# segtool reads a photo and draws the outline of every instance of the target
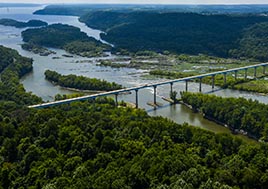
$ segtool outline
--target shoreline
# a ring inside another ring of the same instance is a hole
[[[216,119],[206,115],[203,113],[199,111],[201,110],[197,109],[193,109],[192,106],[180,100],[181,101],[177,102],[185,106],[190,109],[195,113],[198,113],[202,115],[203,117],[204,118],[217,124],[224,127],[229,129],[233,135],[242,135],[248,137],[248,138],[256,141],[256,142],[260,142],[262,141],[256,138],[256,137],[249,134],[248,132],[241,129],[242,130],[234,129],[233,129],[225,123],[222,122]]]
[[[63,89],[76,92],[87,93],[95,93],[93,94],[97,93],[108,92],[104,90],[103,91],[97,90],[85,90],[73,88],[60,86],[60,85],[54,83],[54,82],[52,83],[56,86],[58,86]]]

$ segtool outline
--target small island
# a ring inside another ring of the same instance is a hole
[[[15,19],[11,19],[3,18],[5,19],[0,19],[0,25],[8,26],[12,26],[17,28],[34,27],[39,27],[46,26],[49,24],[45,22],[40,20],[29,20],[28,22],[24,22],[13,20]]]
[[[50,47],[63,49],[70,53],[78,55],[85,57],[106,56],[104,52],[109,50],[112,48],[108,45],[104,44],[89,36],[76,27],[64,24],[53,24],[45,27],[40,28],[28,29],[22,32],[23,41],[29,44],[37,46],[46,47]]]
[[[122,85],[118,84],[114,82],[109,82],[107,81],[94,78],[89,78],[82,76],[77,76],[72,74],[68,75],[62,75],[56,72],[56,71],[47,70],[46,69],[45,74],[46,79],[62,87],[70,88],[72,89],[81,90],[86,91],[84,90],[91,91],[110,91],[120,89],[122,89]]]
[[[41,56],[47,56],[51,54],[56,54],[56,52],[54,51],[52,51],[44,47],[30,43],[26,43],[21,45],[22,49],[33,52],[33,53],[38,54]]]

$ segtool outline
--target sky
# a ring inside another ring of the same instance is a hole
[[[63,3],[67,4],[72,3],[87,3],[100,4],[105,3],[109,4],[113,3],[124,4],[268,4],[268,0],[0,0],[0,3],[28,3],[49,4],[61,4]]]

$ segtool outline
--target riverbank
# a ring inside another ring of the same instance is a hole
[[[191,106],[191,108],[198,112],[203,114],[203,117],[207,117],[212,120],[217,120],[223,125],[227,127],[234,133],[238,133],[249,137],[259,141],[268,141],[268,136],[266,132],[267,128],[267,124],[265,124],[268,120],[267,115],[268,109],[268,105],[255,101],[251,99],[240,98],[236,98],[232,97],[226,98],[214,95],[209,95],[200,93],[182,92],[181,97],[183,102]]]
[[[194,108],[190,105],[186,103],[184,103],[181,99],[178,103],[188,108],[194,112],[199,114],[206,119],[215,123],[221,126],[229,129],[232,134],[250,143],[264,142],[260,140],[259,140],[255,137],[251,135],[249,135],[249,133],[243,130],[234,130],[229,126],[227,124],[220,121],[209,116],[208,116],[200,111],[199,109],[192,109]],[[244,138],[245,137],[247,138]]]

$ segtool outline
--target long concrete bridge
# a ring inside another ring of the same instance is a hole
[[[90,95],[68,99],[51,102],[28,106],[30,108],[44,108],[58,105],[65,104],[77,101],[82,101],[90,99],[95,99],[99,97],[109,96],[111,95],[115,95],[115,100],[116,106],[118,103],[118,95],[124,93],[128,92],[135,91],[136,103],[136,108],[138,108],[138,93],[141,89],[153,87],[154,91],[154,99],[153,103],[156,105],[157,104],[156,99],[156,91],[158,86],[170,84],[170,90],[172,93],[173,89],[173,84],[176,83],[181,82],[185,82],[185,91],[188,91],[188,83],[190,80],[194,80],[198,79],[199,81],[199,92],[203,91],[202,90],[202,78],[211,76],[212,80],[212,90],[214,90],[215,84],[215,76],[221,74],[223,75],[224,84],[226,84],[226,75],[229,73],[234,73],[234,78],[237,79],[237,75],[238,71],[244,71],[244,78],[246,79],[248,76],[247,71],[248,73],[248,69],[254,69],[254,78],[257,78],[257,68],[262,66],[263,70],[263,74],[265,74],[266,70],[266,66],[268,66],[268,63],[260,63],[262,64],[257,64],[248,66],[225,70],[221,71],[213,72],[199,75],[182,78],[171,80],[166,81],[162,82],[158,82],[150,84],[141,85],[136,87],[133,87],[117,90],[106,92]]]

